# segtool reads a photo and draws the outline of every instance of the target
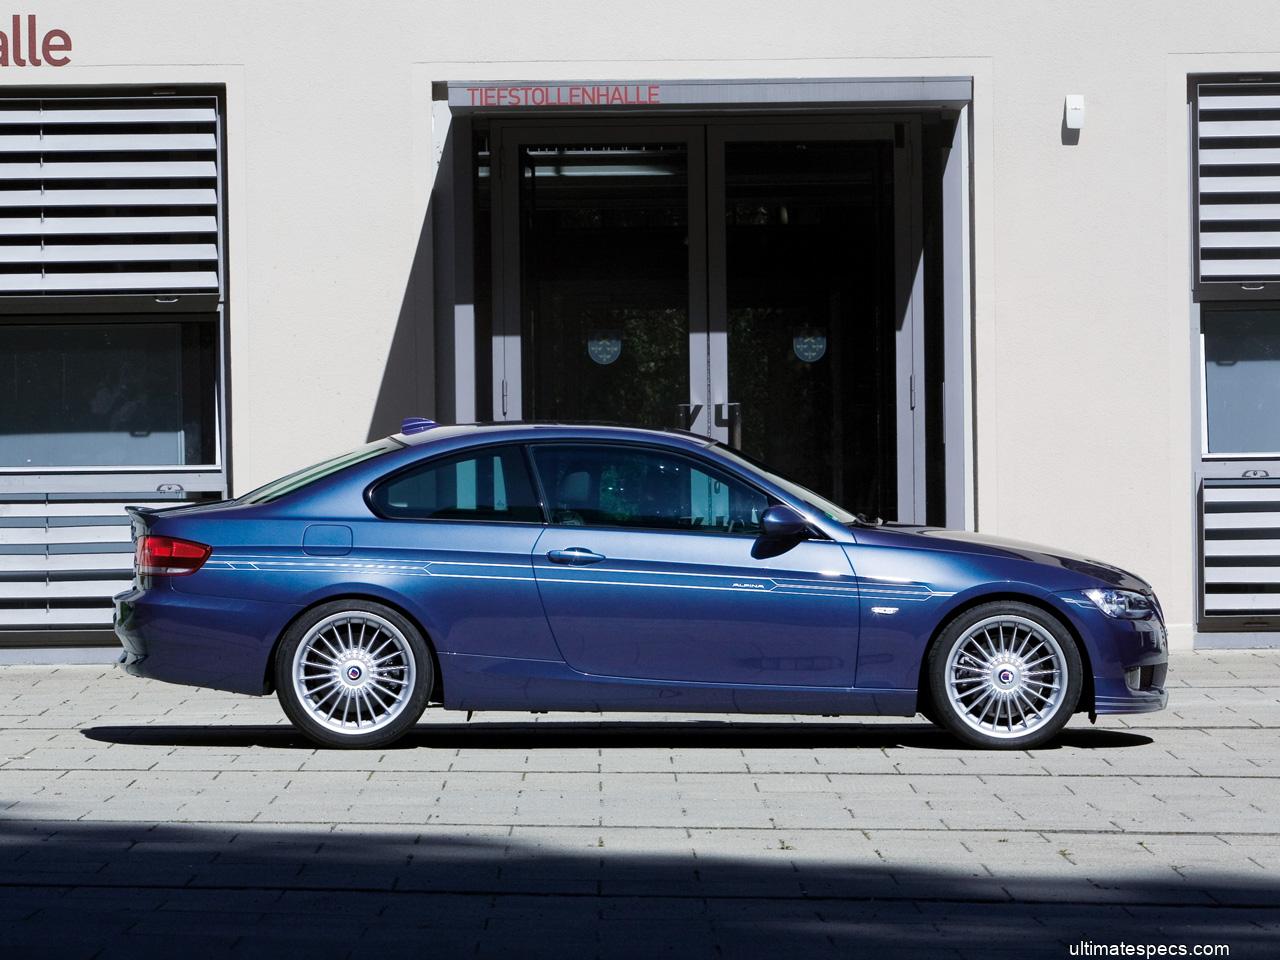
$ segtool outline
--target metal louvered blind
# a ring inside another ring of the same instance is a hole
[[[0,495],[0,648],[15,631],[25,631],[20,641],[29,643],[32,637],[52,637],[59,631],[107,630],[112,625],[113,595],[129,588],[133,575],[133,550],[127,504],[161,507],[180,505],[185,499],[152,491],[133,496],[32,495],[22,498]]]
[[[1197,292],[1203,295],[1242,296],[1280,289],[1280,77],[1271,82],[1224,81],[1218,78],[1195,82],[1195,164],[1197,207]]]
[[[219,150],[218,111],[213,97],[38,99],[0,98],[0,297],[91,294],[221,293]]]
[[[1251,621],[1248,628],[1258,628],[1260,619],[1274,624],[1280,616],[1280,483],[1274,481],[1251,481],[1205,480],[1202,490],[1201,547],[1204,565],[1202,572],[1202,623],[1211,624],[1215,620],[1229,619]]]

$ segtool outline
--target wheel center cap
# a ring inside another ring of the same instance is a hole
[[[1018,680],[1018,675],[1016,670],[1010,666],[1003,665],[996,668],[994,672],[994,678],[997,685],[1003,689],[1008,689],[1014,686]]]
[[[341,675],[345,682],[350,686],[360,686],[364,681],[366,677],[366,669],[365,665],[359,662],[349,661],[341,667]]]

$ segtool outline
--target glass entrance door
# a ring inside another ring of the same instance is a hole
[[[923,518],[923,483],[916,498],[917,407],[913,389],[918,330],[910,304],[910,249],[909,152],[893,124],[821,123],[711,127],[708,134],[710,395],[713,411],[712,434],[838,502],[873,516],[911,520]]]
[[[916,367],[923,361],[914,305],[918,300],[918,258],[913,255],[913,177],[908,124],[870,123],[505,126],[493,131],[493,419],[613,421],[648,426],[678,426],[715,437],[849,507],[888,519],[923,520],[923,404],[915,404]]]
[[[499,185],[508,218],[493,233],[507,247],[494,259],[514,271],[502,285],[507,303],[496,304],[495,318],[506,318],[495,339],[494,419],[601,421],[668,427],[678,405],[699,401],[706,387],[705,260],[705,207],[701,185],[704,172],[702,131],[698,128],[652,127],[643,128],[521,129],[504,130]]]

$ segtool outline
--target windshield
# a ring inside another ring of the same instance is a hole
[[[355,449],[294,472],[260,487],[242,496],[237,502],[243,504],[258,504],[270,502],[355,464],[368,460],[392,450],[404,448],[404,444],[388,436]]]
[[[757,461],[720,443],[713,444],[718,453],[728,459],[750,468],[751,471],[762,476],[767,480],[812,507],[832,521],[842,524],[864,523],[856,515],[802,485],[778,475]]]

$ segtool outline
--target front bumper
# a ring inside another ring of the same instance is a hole
[[[1118,685],[1114,678],[1095,678],[1094,709],[1095,714],[1134,714],[1154,712],[1165,708],[1167,701],[1166,679],[1168,666],[1167,659],[1147,661],[1130,667],[1125,670],[1122,682]]]
[[[1094,698],[1094,713],[1101,715],[1136,714],[1155,712],[1164,709],[1167,705],[1167,691],[1162,689],[1137,694],[1131,693],[1121,696],[1109,696],[1096,692]]]
[[[1147,620],[1124,620],[1106,616],[1090,601],[1078,593],[1063,595],[1076,626],[1085,642],[1091,663],[1093,676],[1093,712],[1099,715],[1152,713],[1166,708],[1168,699],[1166,684],[1168,661],[1167,634],[1162,620],[1157,617]]]
[[[123,648],[118,664],[130,675],[180,684],[258,695],[269,692],[267,670],[276,639],[301,607],[268,602],[211,597],[172,590],[165,586],[154,586],[145,590],[135,588],[115,596],[114,628]]]

